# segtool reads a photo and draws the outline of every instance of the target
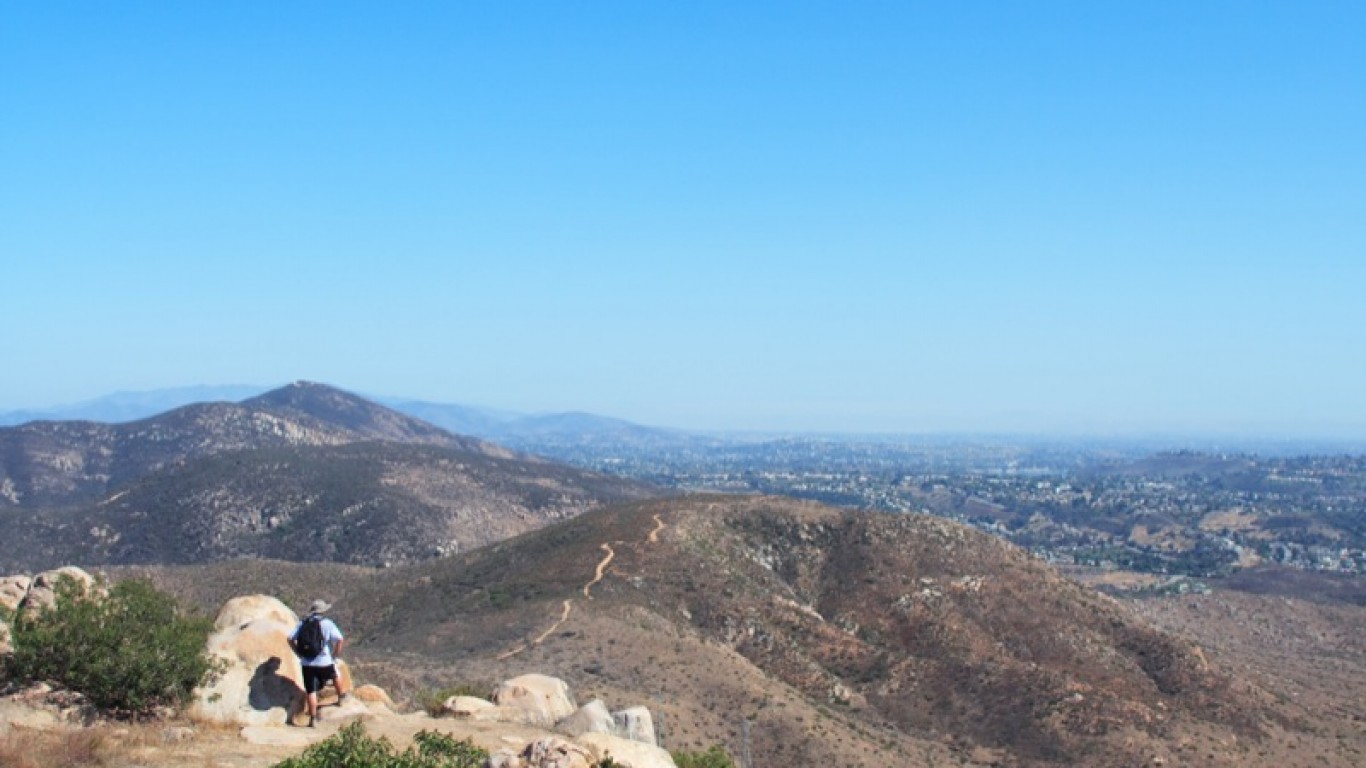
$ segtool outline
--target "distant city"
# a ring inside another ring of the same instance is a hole
[[[633,446],[524,440],[513,446],[578,465],[685,491],[779,494],[844,506],[900,513],[921,512],[962,521],[1010,540],[1055,563],[1181,577],[1216,578],[1257,564],[1356,574],[1366,572],[1366,456],[1345,454],[1287,456],[1191,451],[1160,452],[1140,443],[1125,445],[987,442],[948,440],[912,442],[791,438],[751,443],[698,442],[687,446]]]

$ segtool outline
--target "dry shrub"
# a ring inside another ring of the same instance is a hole
[[[107,735],[98,729],[63,729],[51,731],[34,731],[19,729],[12,729],[0,734],[0,765],[9,768],[63,768],[85,766],[103,766],[105,762],[102,752]]]

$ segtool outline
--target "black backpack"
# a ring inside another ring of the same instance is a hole
[[[325,640],[320,616],[313,615],[305,619],[295,637],[294,646],[296,651],[299,656],[306,659],[313,658],[321,654],[324,649]]]

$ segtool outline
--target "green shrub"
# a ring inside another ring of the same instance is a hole
[[[55,604],[46,610],[19,612],[11,626],[12,654],[1,660],[0,672],[7,679],[21,683],[48,682],[84,695],[95,708],[114,715],[142,715],[162,706],[179,707],[185,704],[194,688],[207,680],[215,667],[204,646],[213,623],[209,618],[182,613],[172,596],[159,592],[146,581],[130,580],[117,583],[106,594],[88,593],[81,582],[63,575],[54,587]]]
[[[673,751],[671,754],[678,768],[736,768],[734,760],[718,745],[714,745],[704,752]]]
[[[277,763],[273,768],[332,768],[339,765],[348,768],[480,768],[488,758],[488,752],[476,746],[469,740],[458,741],[446,734],[424,730],[415,735],[414,744],[402,753],[397,753],[391,743],[384,737],[376,739],[369,736],[360,723],[353,723],[344,727],[331,737],[308,748],[300,756]]]
[[[493,686],[465,683],[436,689],[425,689],[418,693],[416,697],[418,705],[432,717],[440,717],[445,714],[444,705],[447,700],[454,696],[467,696],[486,699]]]

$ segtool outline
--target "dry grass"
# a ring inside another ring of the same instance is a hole
[[[53,731],[35,731],[12,729],[0,735],[0,766],[7,768],[62,768],[82,766],[105,766],[104,749],[108,741],[107,734],[101,729],[61,729]]]

